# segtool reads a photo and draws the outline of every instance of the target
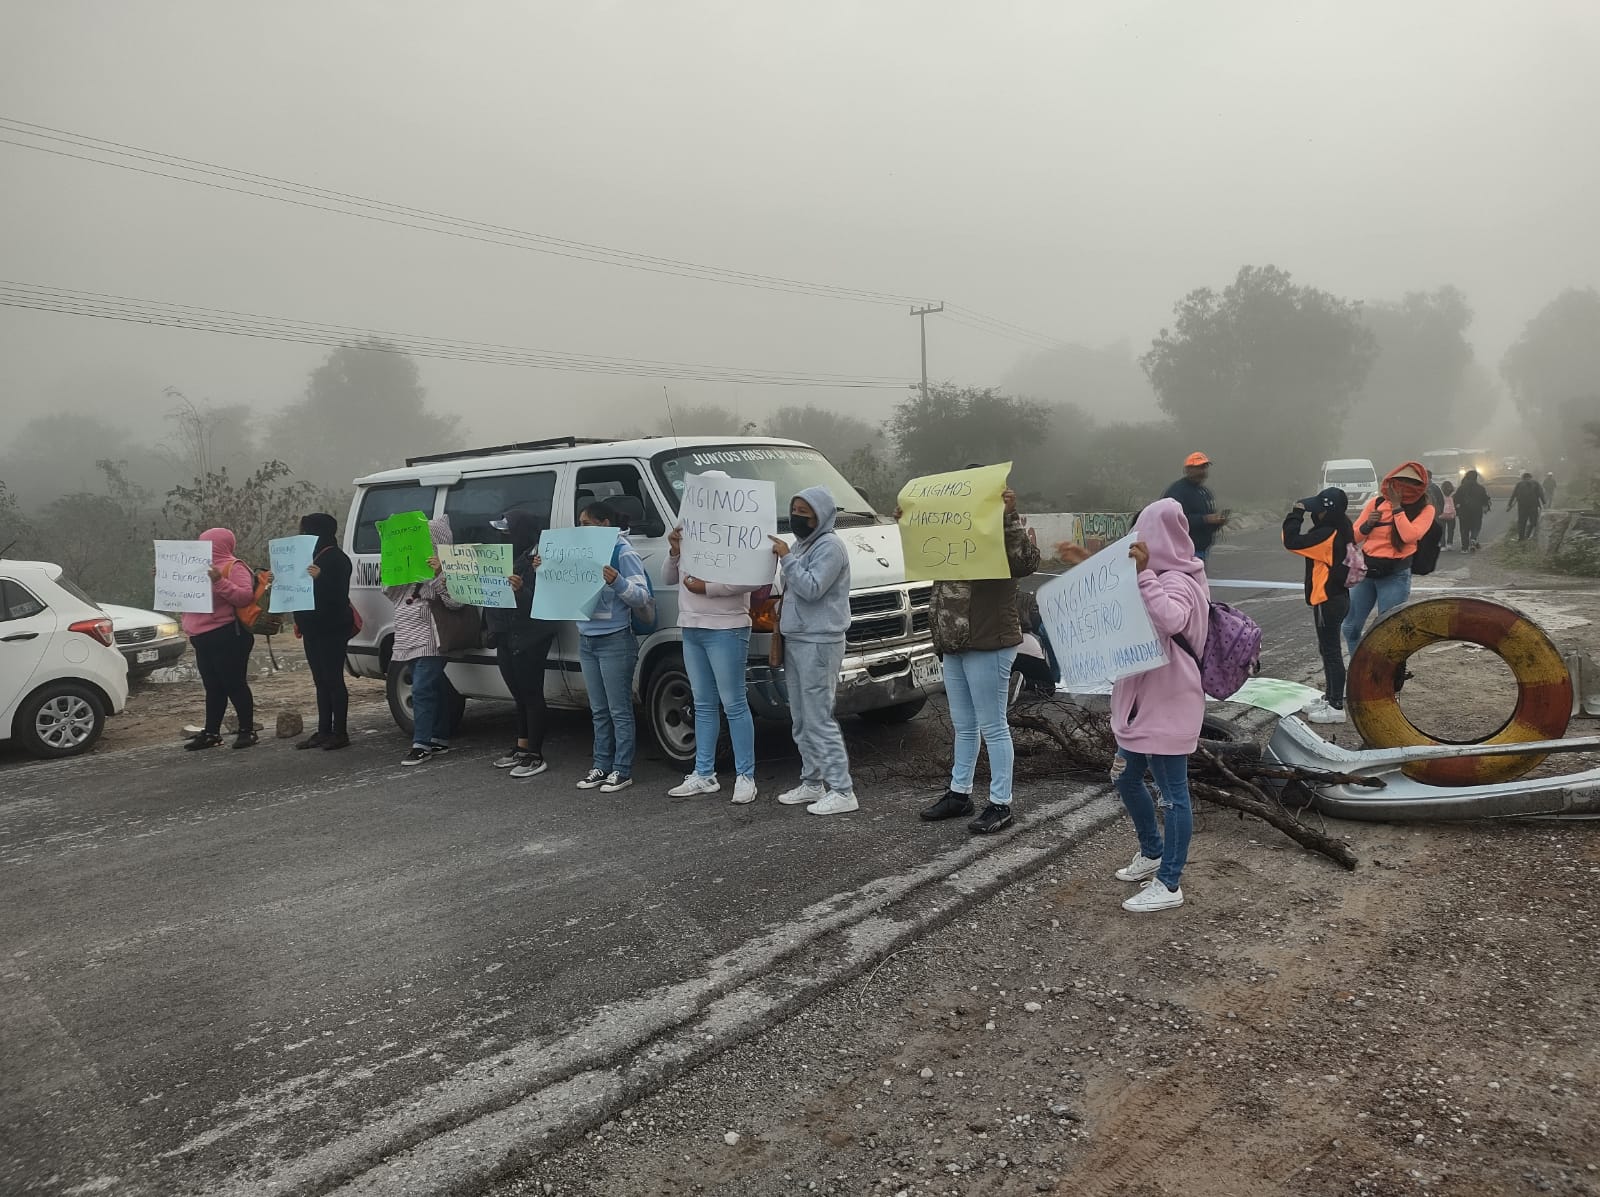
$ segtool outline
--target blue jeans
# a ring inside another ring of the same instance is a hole
[[[830,792],[854,794],[846,746],[834,709],[845,648],[845,640],[813,641],[788,638],[785,642],[785,687],[789,700],[793,737],[801,755],[801,781],[823,784]]]
[[[1353,656],[1360,642],[1365,625],[1375,604],[1381,616],[1406,601],[1410,593],[1412,577],[1408,564],[1404,569],[1384,578],[1368,577],[1349,591],[1350,609],[1342,625],[1342,630],[1349,654]]]
[[[630,777],[635,750],[636,730],[632,696],[633,677],[638,654],[638,642],[630,628],[599,635],[580,635],[579,659],[591,710],[594,733],[593,767],[606,775],[614,771],[623,777]]]
[[[1126,766],[1116,780],[1115,786],[1136,828],[1141,856],[1163,862],[1156,876],[1170,890],[1177,890],[1187,858],[1193,823],[1187,776],[1188,757],[1180,755],[1147,755],[1120,747],[1117,754],[1126,761]],[[1147,769],[1154,778],[1163,798],[1165,809],[1165,843],[1157,822],[1154,802],[1144,779]]]
[[[746,674],[751,629],[747,627],[724,629],[685,627],[683,631],[684,660],[693,693],[696,746],[695,773],[707,777],[716,775],[715,756],[720,729],[719,708],[727,715],[737,775],[753,778],[755,765],[754,722],[748,704]]]
[[[943,658],[944,685],[954,730],[954,756],[949,789],[969,795],[972,791],[981,737],[988,748],[991,779],[989,802],[1007,807],[1011,802],[1014,749],[1007,716],[1009,682],[1017,647],[998,650],[946,653]]]
[[[445,673],[446,659],[442,656],[428,656],[411,660],[412,700],[414,725],[413,747],[447,746],[449,739],[445,700]]]

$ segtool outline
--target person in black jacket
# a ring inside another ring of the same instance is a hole
[[[493,762],[496,768],[509,769],[511,777],[520,779],[535,776],[548,768],[542,754],[546,722],[545,673],[548,656],[560,623],[532,618],[531,611],[537,574],[532,562],[547,521],[525,509],[512,509],[490,524],[511,542],[513,557],[509,579],[517,600],[514,608],[486,607],[488,626],[495,638],[498,668],[516,706],[516,745]]]
[[[314,513],[302,517],[299,534],[317,536],[312,563],[308,570],[313,579],[314,609],[294,612],[295,627],[302,642],[315,687],[318,711],[317,731],[296,744],[298,749],[338,750],[350,744],[347,728],[349,697],[344,675],[348,643],[354,632],[354,619],[350,602],[351,560],[338,544],[336,519],[332,514]]]
[[[1542,489],[1529,472],[1524,471],[1514,489],[1507,505],[1507,512],[1515,505],[1518,511],[1517,540],[1524,541],[1537,536],[1540,508],[1545,505],[1545,497]]]
[[[1344,698],[1346,670],[1340,638],[1341,625],[1349,611],[1348,568],[1346,561],[1355,536],[1348,514],[1348,494],[1338,487],[1329,487],[1315,495],[1297,502],[1282,522],[1282,542],[1287,549],[1305,559],[1305,598],[1313,610],[1316,635],[1325,673],[1325,695],[1304,712],[1311,722],[1322,724],[1345,723]],[[1303,530],[1305,515],[1311,514],[1311,527]]]
[[[1461,548],[1463,552],[1476,551],[1479,545],[1480,533],[1485,514],[1493,505],[1476,469],[1469,469],[1464,476],[1453,497],[1460,526]]]

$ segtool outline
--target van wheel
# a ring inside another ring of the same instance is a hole
[[[680,650],[672,650],[664,654],[650,672],[645,692],[645,705],[654,738],[662,751],[670,760],[679,765],[691,765],[695,757],[695,736],[693,694]]]
[[[93,746],[103,731],[105,715],[101,700],[88,688],[77,683],[62,681],[48,684],[27,698],[19,707],[14,724],[15,735],[25,750],[34,756],[44,758],[69,757],[86,751]]]
[[[412,661],[390,662],[386,677],[386,695],[392,718],[401,732],[409,738],[414,732],[412,685]],[[446,678],[446,693],[447,734],[453,736],[459,728],[464,717],[466,699],[456,691]]]
[[[889,725],[907,722],[917,716],[924,708],[927,702],[926,695],[920,695],[910,700],[889,706],[862,711],[859,716],[866,722]]]

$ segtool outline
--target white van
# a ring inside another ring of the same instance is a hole
[[[786,532],[787,499],[807,486],[825,485],[839,503],[838,531],[852,552],[851,620],[837,703],[837,711],[891,723],[913,718],[942,683],[941,661],[933,652],[929,623],[930,583],[906,583],[898,529],[851,486],[821,452],[800,442],[748,437],[660,437],[614,442],[564,438],[408,459],[406,467],[359,479],[343,538],[354,565],[351,596],[364,626],[349,648],[349,667],[360,676],[387,677],[390,712],[404,732],[411,730],[410,669],[391,664],[394,610],[379,586],[379,521],[412,510],[448,517],[456,543],[502,543],[489,522],[516,506],[546,517],[552,527],[572,527],[581,508],[598,498],[614,501],[630,514],[632,540],[656,590],[659,629],[641,641],[634,691],[647,727],[668,757],[680,764],[694,759],[693,699],[683,663],[675,590],[660,582],[668,529],[675,521],[685,475],[717,468],[732,476],[772,480],[780,501],[779,532]],[[755,611],[747,674],[750,706],[758,717],[788,720],[782,673],[766,663],[775,607],[769,600]],[[546,676],[547,701],[554,707],[588,709],[575,624],[563,629],[553,648]],[[446,674],[456,693],[453,720],[469,698],[510,700],[490,648],[453,655]]]
[[[1347,492],[1352,518],[1364,503],[1378,492],[1378,479],[1373,462],[1368,459],[1332,459],[1322,463],[1322,481],[1319,490],[1334,486]]]

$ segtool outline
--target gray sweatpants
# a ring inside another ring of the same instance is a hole
[[[801,756],[801,781],[822,782],[828,790],[841,793],[854,793],[846,747],[833,709],[845,647],[844,641],[809,641],[786,638],[784,646],[785,681],[790,704],[793,736]]]

